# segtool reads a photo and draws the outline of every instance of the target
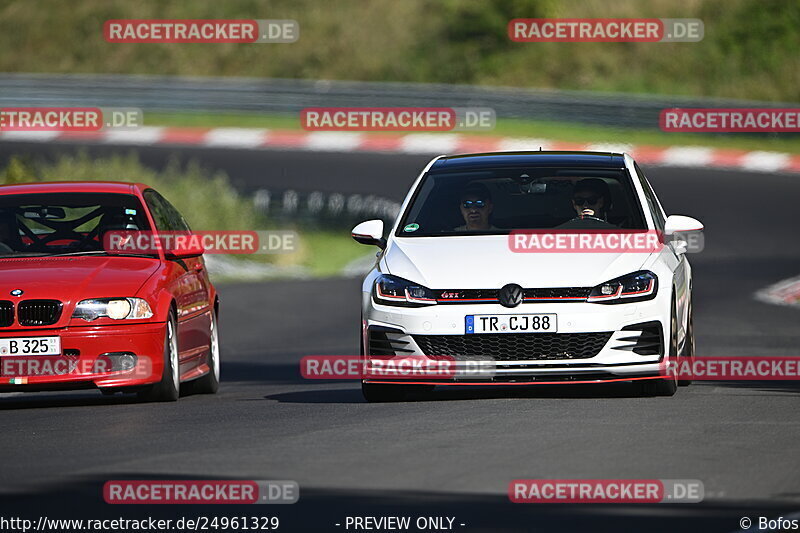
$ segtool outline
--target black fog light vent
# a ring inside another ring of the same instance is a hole
[[[663,353],[663,329],[660,321],[652,321],[644,323],[631,325],[622,328],[622,331],[631,332],[631,335],[616,339],[617,341],[630,344],[619,346],[615,346],[611,349],[632,351],[638,355],[659,355]]]

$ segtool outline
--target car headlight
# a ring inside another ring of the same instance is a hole
[[[621,303],[628,303],[647,300],[654,298],[657,292],[658,282],[656,275],[652,272],[648,271],[639,271],[608,281],[593,288],[587,300],[588,302],[599,303],[608,303],[612,304]]]
[[[146,319],[153,316],[153,312],[147,301],[140,298],[104,298],[100,299],[89,299],[80,301],[77,305],[72,315],[72,318],[81,318],[87,321],[92,321],[101,317],[107,317],[115,320],[130,319]]]
[[[373,295],[375,302],[381,304],[408,307],[420,307],[430,305],[435,305],[437,301],[432,291],[426,287],[398,277],[384,274],[377,278],[374,286]]]

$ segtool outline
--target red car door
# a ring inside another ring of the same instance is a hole
[[[177,305],[178,339],[182,375],[192,371],[206,360],[210,343],[210,336],[212,304],[210,300],[209,281],[203,256],[183,259],[170,259],[168,286],[174,297]],[[191,231],[187,223],[174,206],[152,188],[144,191],[144,198],[153,216],[157,229],[161,232],[174,232],[180,234],[187,234]]]

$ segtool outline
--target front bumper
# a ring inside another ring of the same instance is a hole
[[[166,322],[115,326],[83,326],[60,328],[33,328],[0,331],[0,338],[58,336],[61,340],[61,355],[57,357],[32,356],[12,358],[8,356],[0,356],[0,391],[43,390],[63,390],[99,387],[134,387],[148,385],[159,381],[163,370],[164,337],[166,330]],[[109,361],[119,354],[134,355],[135,366],[128,370],[114,370]]]
[[[458,374],[446,378],[422,379],[418,376],[410,381],[417,383],[458,384],[504,383],[513,384],[553,382],[586,382],[659,378],[663,376],[665,348],[669,333],[669,303],[665,304],[659,297],[649,301],[611,305],[580,302],[560,303],[524,303],[512,309],[496,304],[463,304],[408,308],[389,306],[375,303],[370,294],[364,293],[362,327],[364,355],[425,357],[432,356],[450,356],[457,361],[478,360],[491,363],[491,372]],[[497,315],[555,313],[558,318],[558,333],[528,333],[466,334],[466,315]],[[392,383],[405,381],[397,378],[377,378],[373,376],[367,382]]]

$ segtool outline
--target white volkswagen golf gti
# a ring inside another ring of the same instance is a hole
[[[506,385],[632,381],[644,395],[674,395],[678,385],[690,383],[686,375],[668,370],[694,354],[691,287],[692,281],[685,236],[703,230],[700,221],[681,215],[667,216],[642,171],[628,154],[584,152],[512,152],[438,157],[431,161],[414,183],[391,230],[385,235],[382,220],[365,221],[352,230],[353,239],[382,249],[362,288],[362,357],[367,361],[407,358],[456,361],[460,370],[444,375],[364,374],[361,388],[368,401],[395,401],[439,385]],[[634,236],[659,236],[655,245],[611,248],[607,245]],[[590,246],[575,246],[577,241],[569,235],[593,235]],[[463,369],[470,361],[481,364]],[[535,241],[534,250],[523,246]],[[544,243],[561,243],[548,248]]]

